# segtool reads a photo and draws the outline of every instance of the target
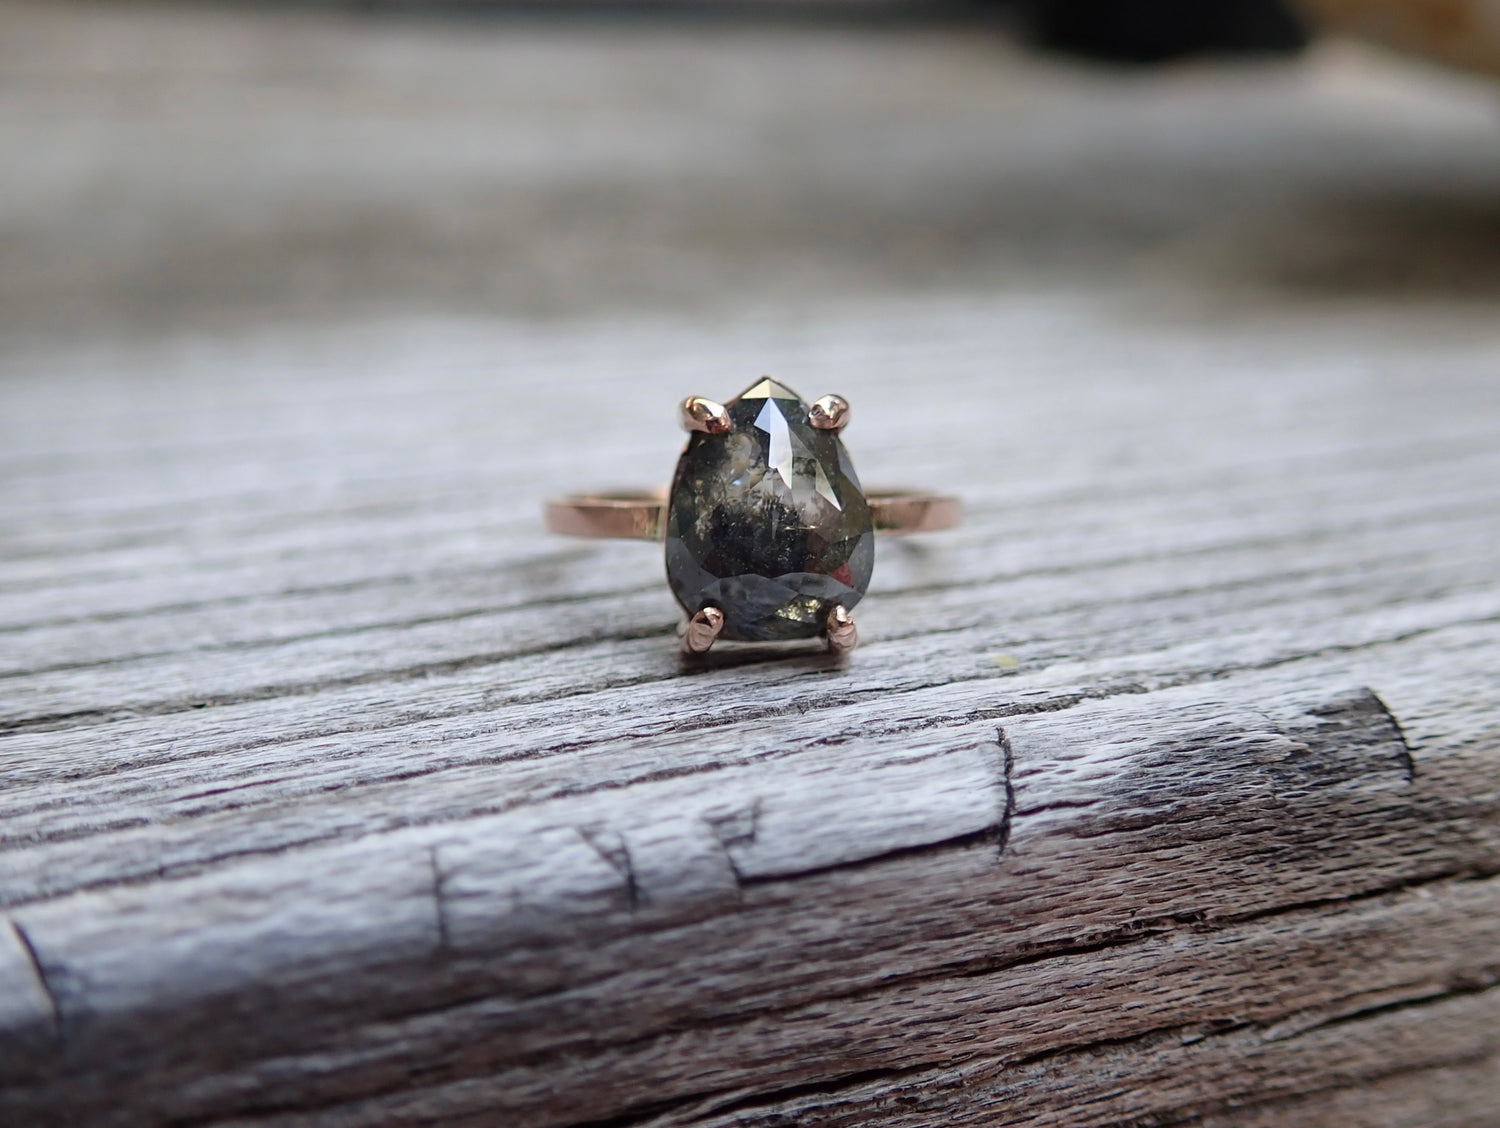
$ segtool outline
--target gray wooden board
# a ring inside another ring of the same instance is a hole
[[[0,48],[0,964],[0,1121],[22,1125],[1141,1125],[1487,1128],[1500,1119],[1500,318],[1500,145],[1492,91],[1332,46],[1300,62],[1117,75],[1027,60],[987,29],[406,21],[210,9],[6,4]],[[683,666],[658,548],[547,538],[537,505],[548,491],[663,482],[678,446],[671,406],[687,392],[724,396],[769,370],[810,396],[837,389],[857,405],[848,443],[868,483],[956,488],[969,520],[924,542],[883,542],[853,658],[729,647]]]

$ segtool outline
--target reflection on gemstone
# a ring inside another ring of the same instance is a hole
[[[724,638],[741,642],[816,637],[834,604],[851,609],[867,590],[873,564],[873,528],[869,508],[845,449],[836,433],[811,427],[807,403],[779,382],[766,377],[726,404],[732,429],[724,435],[692,434],[677,467],[668,503],[666,546],[667,580],[689,616],[706,606],[716,606],[725,614]]]

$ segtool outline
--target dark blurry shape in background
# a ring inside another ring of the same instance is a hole
[[[1042,46],[1110,60],[1151,63],[1197,54],[1264,53],[1294,50],[1305,44],[1311,29],[1324,28],[1362,37],[1403,51],[1472,70],[1500,73],[1500,5],[1494,0],[1289,0],[1074,0],[1019,0],[1033,41]]]
[[[1067,54],[1122,63],[1150,64],[1199,55],[1260,55],[1294,52],[1307,44],[1314,34],[1327,28],[1466,69],[1500,74],[1500,0],[284,0],[275,7],[326,9],[365,13],[490,14],[562,17],[631,17],[650,14],[681,18],[845,24],[1003,22],[1032,45]],[[256,7],[238,0],[225,0],[225,6]]]
[[[655,15],[841,22],[897,21],[920,23],[1002,19],[1035,46],[1097,59],[1131,63],[1152,63],[1201,54],[1263,54],[1298,50],[1309,40],[1305,28],[1283,0],[601,0],[304,0],[296,6],[390,13],[571,15],[584,17],[650,13]]]
[[[1027,0],[1025,11],[1032,38],[1042,46],[1110,60],[1149,63],[1202,53],[1260,53],[1296,50],[1307,42],[1302,25],[1279,0]]]

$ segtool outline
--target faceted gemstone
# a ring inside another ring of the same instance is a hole
[[[726,404],[732,427],[723,435],[693,433],[678,463],[669,497],[666,527],[666,562],[669,584],[689,616],[710,605],[725,613],[723,638],[742,642],[816,637],[833,605],[853,609],[868,588],[873,564],[874,536],[870,510],[842,440],[834,433],[811,426],[808,404],[781,383],[766,377]]]

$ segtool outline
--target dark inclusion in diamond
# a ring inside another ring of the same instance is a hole
[[[678,463],[669,497],[666,530],[666,562],[669,585],[689,616],[710,605],[725,613],[723,638],[744,642],[817,637],[834,604],[851,610],[867,590],[873,566],[874,538],[871,512],[845,448],[836,433],[812,427],[807,403],[779,382],[763,378],[726,405],[732,426],[725,435],[693,433]]]

